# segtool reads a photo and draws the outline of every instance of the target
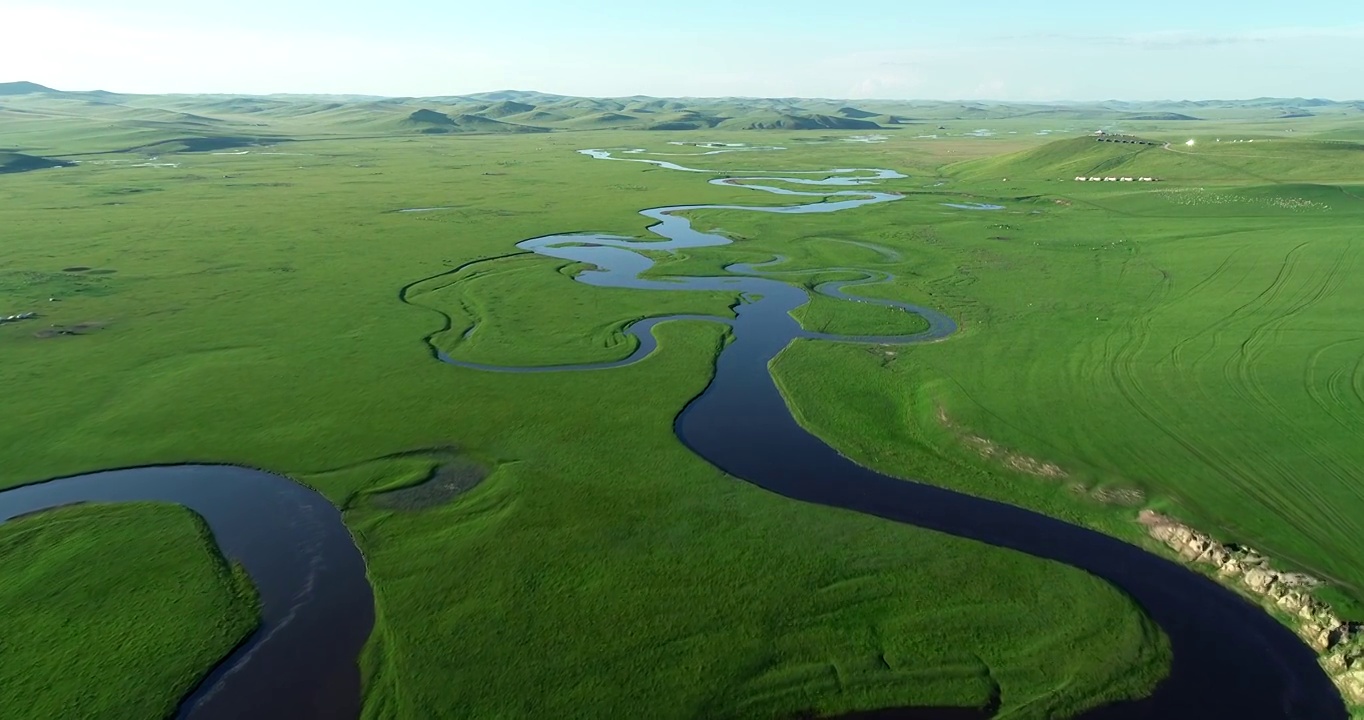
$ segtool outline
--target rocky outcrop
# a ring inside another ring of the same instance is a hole
[[[1154,511],[1143,510],[1138,518],[1151,536],[1163,543],[1187,563],[1213,566],[1219,580],[1259,600],[1263,605],[1289,617],[1290,624],[1300,637],[1318,652],[1320,662],[1349,703],[1364,706],[1364,624],[1342,621],[1327,604],[1311,595],[1310,589],[1324,583],[1310,575],[1275,570],[1267,558],[1250,548],[1220,543],[1210,536]]]

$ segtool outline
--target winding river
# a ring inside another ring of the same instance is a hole
[[[727,237],[695,231],[683,212],[716,209],[789,214],[828,213],[899,200],[902,196],[862,187],[904,176],[889,170],[843,169],[821,172],[730,172],[709,182],[786,196],[818,197],[821,201],[789,206],[688,205],[645,210],[658,241],[597,234],[556,235],[523,241],[518,247],[545,256],[591,264],[576,280],[594,286],[731,292],[742,299],[733,318],[678,316],[645,319],[627,328],[640,341],[636,351],[621,361],[573,366],[512,368],[463,363],[432,347],[433,354],[449,364],[486,371],[543,372],[603,370],[639,361],[657,349],[651,332],[658,323],[678,318],[728,323],[734,337],[717,358],[713,383],[678,415],[674,429],[685,446],[729,474],[791,499],[851,510],[1024,552],[1092,572],[1132,595],[1169,636],[1174,653],[1171,673],[1149,698],[1093,710],[1083,717],[1095,720],[1150,718],[1300,718],[1345,720],[1344,705],[1310,649],[1264,611],[1201,575],[1122,541],[1027,510],[869,471],[844,457],[795,423],[769,372],[767,364],[793,340],[902,344],[942,340],[957,329],[951,318],[925,307],[853,296],[846,289],[890,277],[865,270],[861,280],[824,283],[815,291],[850,301],[875,302],[918,314],[929,322],[927,331],[907,337],[846,337],[806,331],[788,314],[808,301],[806,290],[777,278],[771,263],[729,266],[727,276],[643,278],[653,261],[639,252],[725,245]],[[286,478],[246,468],[197,465],[127,469],[59,479],[0,492],[0,520],[77,502],[163,501],[183,504],[205,517],[225,555],[245,566],[261,594],[261,628],[216,667],[180,705],[180,718],[355,718],[360,710],[358,656],[372,628],[375,610],[362,559],[335,508],[318,494]],[[907,708],[848,715],[852,718],[987,718],[985,711]],[[664,161],[616,157],[604,150],[582,151],[595,159],[647,163],[670,170],[717,174]],[[808,192],[766,183],[799,186],[832,186],[844,189]]]
[[[1129,593],[1168,635],[1174,652],[1171,673],[1149,698],[1098,708],[1082,716],[1090,720],[1153,718],[1278,718],[1335,720],[1347,717],[1341,697],[1317,662],[1314,652],[1262,609],[1200,574],[1123,541],[1025,509],[879,473],[856,464],[801,427],[792,416],[769,371],[769,363],[794,340],[903,344],[939,341],[956,331],[953,320],[931,309],[849,295],[845,288],[886,278],[867,271],[865,280],[820,284],[815,291],[832,296],[899,307],[922,316],[930,327],[918,335],[902,337],[843,337],[805,331],[789,313],[808,301],[806,290],[773,277],[765,265],[730,265],[728,276],[643,278],[654,262],[636,250],[673,250],[729,244],[728,237],[696,231],[683,213],[695,210],[736,210],[788,214],[826,213],[899,200],[901,195],[865,189],[807,192],[761,184],[776,181],[791,185],[864,186],[904,176],[888,170],[842,169],[817,173],[727,172],[709,182],[788,196],[816,196],[822,201],[792,206],[681,205],[642,211],[658,241],[597,234],[556,235],[523,241],[518,247],[541,255],[593,265],[575,278],[587,285],[655,290],[726,290],[743,298],[733,319],[703,318],[729,324],[734,338],[720,353],[711,385],[677,416],[674,431],[687,447],[726,473],[790,499],[850,510],[1019,551],[1088,571]],[[502,372],[552,372],[605,369],[640,361],[657,347],[650,333],[658,323],[694,315],[644,319],[626,329],[640,341],[634,354],[619,362],[574,366],[515,368],[462,363],[433,348],[440,359],[459,366]],[[582,151],[596,159],[647,163],[670,170],[719,174],[662,161],[615,157],[603,150]],[[906,709],[877,717],[983,717],[986,713]],[[962,203],[949,206],[962,211],[1003,209],[992,204]]]

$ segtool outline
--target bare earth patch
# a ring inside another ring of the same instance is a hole
[[[1056,464],[1042,461],[1010,450],[987,438],[967,432],[951,420],[943,408],[939,407],[937,413],[938,420],[943,426],[956,431],[961,441],[973,449],[984,459],[996,462],[1010,469],[1030,475],[1051,479],[1059,479],[1067,477],[1068,473]]]
[[[1013,450],[985,437],[971,433],[953,421],[941,405],[937,411],[937,420],[945,427],[953,431],[961,442],[976,452],[983,459],[1017,472],[1049,480],[1060,480],[1068,478],[1070,474],[1058,464],[1038,459]],[[1126,487],[1091,488],[1080,482],[1073,482],[1068,488],[1078,495],[1083,495],[1103,504],[1135,507],[1144,504],[1146,497],[1141,489]]]
[[[460,457],[438,464],[426,480],[416,485],[379,494],[374,497],[374,503],[383,508],[412,511],[426,509],[442,505],[471,490],[484,480],[491,473],[487,468],[470,459]]]
[[[67,326],[55,325],[36,332],[34,336],[41,339],[48,339],[66,336],[84,335],[107,327],[108,323],[93,321],[88,321]]]
[[[1128,507],[1137,507],[1145,503],[1146,499],[1145,493],[1139,489],[1122,487],[1110,488],[1088,488],[1079,482],[1071,486],[1071,490],[1079,494],[1088,494],[1090,498],[1104,504]]]

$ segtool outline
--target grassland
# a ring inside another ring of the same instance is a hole
[[[257,622],[254,591],[243,572],[226,564],[203,521],[184,508],[150,503],[74,506],[10,521],[0,526],[0,683],[0,713],[7,717],[66,719],[107,717],[153,718],[169,716],[210,668],[250,634]]]
[[[867,307],[822,295],[814,295],[810,302],[794,314],[805,329],[817,332],[846,335],[879,336],[910,335],[926,330],[929,324],[918,316],[897,308],[873,305]]]
[[[985,704],[998,692],[1005,707],[1074,707],[1148,688],[1164,667],[1163,642],[1123,596],[1079,573],[907,528],[792,505],[727,479],[684,450],[671,434],[672,415],[706,383],[720,337],[718,326],[666,326],[663,354],[635,368],[576,376],[513,377],[463,371],[433,362],[421,341],[442,319],[398,302],[398,287],[481,258],[505,255],[519,239],[573,227],[637,234],[646,222],[634,210],[684,200],[749,200],[752,192],[714,187],[641,166],[581,161],[578,138],[465,138],[446,155],[404,140],[337,143],[322,158],[193,155],[179,169],[94,166],[89,174],[37,174],[5,189],[18,195],[13,226],[29,228],[25,273],[9,274],[8,301],[43,310],[42,325],[101,320],[105,328],[88,336],[37,339],[21,325],[6,327],[7,372],[27,390],[5,402],[54,436],[13,455],[9,483],[52,473],[198,457],[250,464],[298,474],[344,507],[369,562],[381,618],[366,657],[368,714],[419,717],[432,707],[469,708],[470,714],[556,714],[590,703],[605,714],[771,714],[917,703]],[[594,301],[553,262],[518,256],[467,267],[447,291],[441,278],[414,286],[414,298],[479,326],[458,350],[504,363],[602,359],[629,352],[606,342],[620,325],[642,314],[728,313],[733,297],[620,293],[616,307]],[[479,488],[447,507],[417,513],[386,510],[365,496],[423,473],[411,460],[314,473],[403,450],[453,444],[498,469]],[[951,584],[928,579],[917,568],[943,573],[969,557],[994,569],[963,588],[960,611],[938,607]],[[978,596],[1050,598],[1047,610],[1023,620],[974,612]],[[45,208],[59,207],[60,233],[39,224]],[[391,209],[446,206],[452,210],[400,215]],[[93,276],[60,268],[82,266],[118,272]],[[1040,662],[1047,653],[1075,658],[1067,664]],[[1002,622],[1016,642],[998,643]],[[93,352],[103,359],[98,367],[79,361]]]
[[[672,416],[707,383],[723,329],[698,323],[664,324],[659,354],[632,368],[574,375],[513,376],[472,372],[435,363],[423,337],[469,361],[533,364],[619,359],[632,349],[620,328],[639,317],[679,313],[729,314],[733,296],[593,289],[572,282],[573,266],[513,252],[520,239],[574,230],[642,235],[640,208],[685,203],[779,204],[782,199],[637,164],[591,161],[572,152],[583,147],[666,147],[657,133],[619,131],[465,136],[343,137],[347,124],[319,124],[305,140],[233,155],[171,153],[142,168],[156,150],[82,157],[82,166],[0,179],[0,214],[10,251],[0,272],[0,313],[38,309],[41,319],[0,327],[5,414],[27,422],[0,427],[6,454],[0,486],[107,467],[198,459],[247,464],[299,476],[344,508],[375,583],[378,623],[364,659],[367,717],[566,715],[590,708],[604,716],[745,717],[921,704],[1001,705],[1001,717],[1049,717],[1149,690],[1168,662],[1163,640],[1128,599],[1084,574],[997,549],[783,500],[731,481],[687,452],[671,434]],[[828,268],[859,267],[896,276],[851,292],[935,306],[963,320],[963,333],[947,343],[874,356],[857,346],[797,342],[774,367],[800,418],[851,456],[878,468],[1017,502],[1133,538],[1135,509],[1096,502],[1094,489],[1142,489],[1145,503],[1256,545],[1339,582],[1334,593],[1355,596],[1348,430],[1282,436],[1297,413],[1355,419],[1346,331],[1329,323],[1351,309],[1348,284],[1316,277],[1348,247],[1355,215],[1315,173],[1350,171],[1329,158],[1282,163],[1259,174],[1295,185],[1242,177],[1229,154],[1212,163],[1158,149],[1148,162],[1168,181],[1145,188],[1063,184],[1051,156],[995,157],[1043,144],[1050,119],[998,120],[994,137],[893,138],[884,144],[844,143],[845,134],[761,134],[788,153],[737,153],[688,159],[713,169],[895,167],[912,176],[885,184],[908,198],[835,216],[782,217],[730,212],[697,213],[697,227],[725,230],[737,243],[660,260],[657,274],[719,274],[726,265],[784,256],[783,277],[809,285],[861,275]],[[372,494],[424,478],[435,459],[376,460],[405,450],[455,445],[494,471],[476,488],[446,505],[419,511],[389,509]],[[1316,437],[1341,475],[1262,475],[1254,461],[1205,467],[1162,427],[1221,459],[1285,450]],[[939,419],[939,407],[956,426],[1066,467],[1067,482],[1019,475],[981,458]],[[797,312],[811,329],[858,333],[902,322],[873,306],[819,301]],[[47,131],[44,143],[103,153],[132,137],[115,125],[92,137],[79,122]],[[1310,235],[1278,297],[1282,313],[1252,304],[1267,258],[1278,261]],[[1296,345],[1253,324],[1284,316],[1314,331]],[[25,123],[0,142],[38,152],[39,130]],[[1323,347],[1315,396],[1297,364]],[[1000,200],[1004,212],[955,211],[942,202]],[[42,327],[99,324],[84,336],[34,337]],[[1245,383],[1237,387],[1237,344],[1254,335]],[[1159,369],[1173,346],[1190,336],[1179,372]],[[753,133],[711,131],[688,139],[755,142]],[[257,132],[285,136],[306,122],[286,116]],[[1201,193],[1250,199],[1193,205],[1171,200]],[[1335,137],[1353,132],[1343,120],[1310,125]],[[1317,216],[1292,199],[1335,204]]]
[[[896,447],[883,466],[942,478],[923,458],[944,455],[971,464],[949,424],[964,427],[1027,456],[1064,467],[1070,477],[1050,488],[1033,479],[1006,489],[982,482],[974,490],[1065,512],[1079,488],[1139,490],[1155,504],[1232,541],[1246,543],[1334,582],[1327,595],[1357,614],[1364,572],[1352,548],[1361,536],[1360,445],[1364,409],[1357,316],[1364,299],[1347,281],[1358,258],[1357,237],[1364,218],[1358,187],[1310,182],[1316,172],[1338,179],[1350,170],[1338,158],[1357,149],[1268,143],[1256,167],[1284,182],[1237,177],[1228,148],[1177,157],[1161,149],[1143,151],[1139,160],[1171,177],[1194,176],[1199,184],[1147,189],[1035,182],[1048,196],[1005,217],[1015,228],[1008,243],[990,239],[979,221],[934,225],[941,244],[925,244],[918,257],[931,269],[917,288],[958,313],[967,329],[956,342],[904,350],[896,364],[884,368],[846,347],[804,343],[790,349],[777,369],[809,424],[858,456]],[[1024,175],[1037,153],[1002,161],[1013,175]],[[879,404],[831,403],[844,394],[878,394]],[[855,380],[834,385],[823,379],[831,366]],[[1235,151],[1236,162],[1257,162],[1241,144]]]

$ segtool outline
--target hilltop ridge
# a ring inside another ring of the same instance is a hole
[[[15,82],[10,82],[0,83],[0,96],[32,94],[50,94],[60,92],[49,87],[35,83],[26,81],[19,81]]]
[[[66,91],[27,81],[0,84],[0,115],[11,132],[49,122],[81,130],[65,135],[62,146],[27,148],[37,155],[64,155],[88,149],[123,150],[155,147],[170,140],[206,147],[233,138],[337,137],[349,135],[455,135],[630,130],[673,133],[708,130],[765,132],[895,131],[933,138],[949,136],[1072,135],[1101,129],[1111,132],[1138,133],[1181,125],[1203,129],[1229,118],[1241,121],[1334,123],[1343,128],[1364,120],[1364,103],[1298,98],[1239,101],[1128,101],[1025,103],[1016,102],[726,97],[582,97],[535,91],[509,90],[433,97],[381,97],[366,95],[306,94],[241,95],[221,94],[123,94],[105,91]],[[0,141],[18,151],[24,143],[16,135],[0,134]],[[994,123],[1014,123],[1003,130]]]

